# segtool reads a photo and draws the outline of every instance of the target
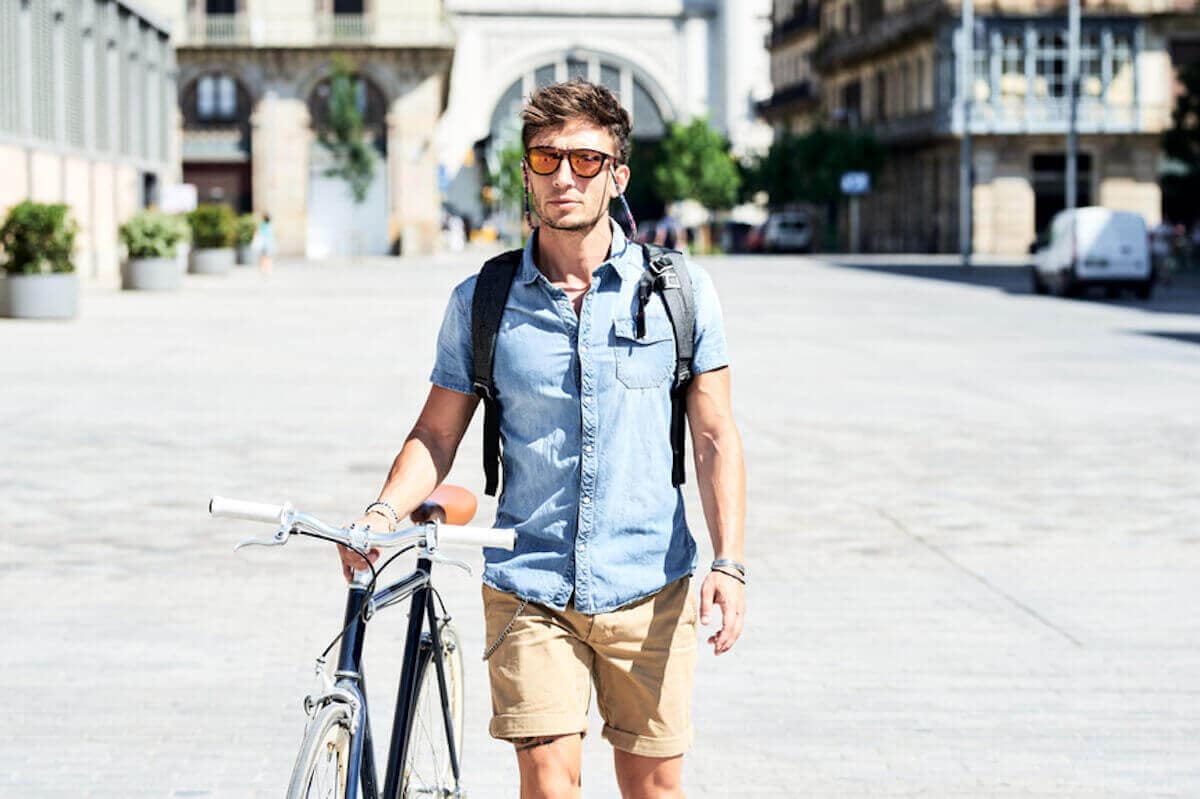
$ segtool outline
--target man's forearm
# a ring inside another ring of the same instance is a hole
[[[389,503],[402,517],[408,514],[433,492],[449,472],[455,454],[453,449],[428,431],[417,426],[409,435],[399,454],[395,458],[385,483],[380,492],[379,499]]]
[[[740,435],[735,425],[730,421],[718,430],[694,433],[693,446],[699,490],[715,557],[744,561],[745,477],[745,471]]]

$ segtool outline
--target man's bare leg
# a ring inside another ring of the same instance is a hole
[[[682,799],[685,795],[682,789],[681,782],[683,755],[661,758],[635,755],[621,750],[614,749],[614,758],[616,777],[623,799]]]
[[[520,794],[521,799],[574,799],[580,795],[581,751],[581,736],[576,734],[557,736],[542,736],[529,738],[513,739],[518,761],[521,785]]]

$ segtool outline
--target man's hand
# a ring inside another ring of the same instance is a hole
[[[744,586],[732,577],[717,571],[711,571],[705,579],[701,589],[700,623],[707,626],[710,622],[714,603],[721,608],[721,629],[708,638],[708,643],[714,645],[714,654],[719,655],[731,648],[741,635],[745,612],[745,599]]]
[[[353,572],[369,568],[361,554],[339,543],[338,552],[341,562],[343,574],[348,584],[353,578]],[[383,517],[375,514],[370,514],[359,519],[347,526],[354,526],[360,529],[371,526],[372,521],[378,529],[386,529],[386,523]],[[372,548],[366,552],[368,558],[372,564],[378,559],[381,551],[377,548]]]

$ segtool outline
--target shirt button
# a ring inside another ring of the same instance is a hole
[[[585,495],[581,498],[581,502],[586,505],[590,504],[591,500],[590,496]]]
[[[594,449],[593,445],[589,444],[584,446],[584,451],[588,453],[593,453]]]

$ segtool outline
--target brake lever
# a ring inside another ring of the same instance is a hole
[[[465,561],[447,557],[442,555],[438,551],[438,523],[435,519],[425,523],[426,529],[425,545],[422,549],[421,557],[429,559],[430,561],[462,569],[469,576],[473,576],[473,571],[470,565]]]
[[[285,508],[280,525],[275,535],[269,538],[250,537],[242,540],[233,548],[235,552],[245,547],[252,546],[281,546],[285,544],[292,530],[295,512],[288,504]]]

